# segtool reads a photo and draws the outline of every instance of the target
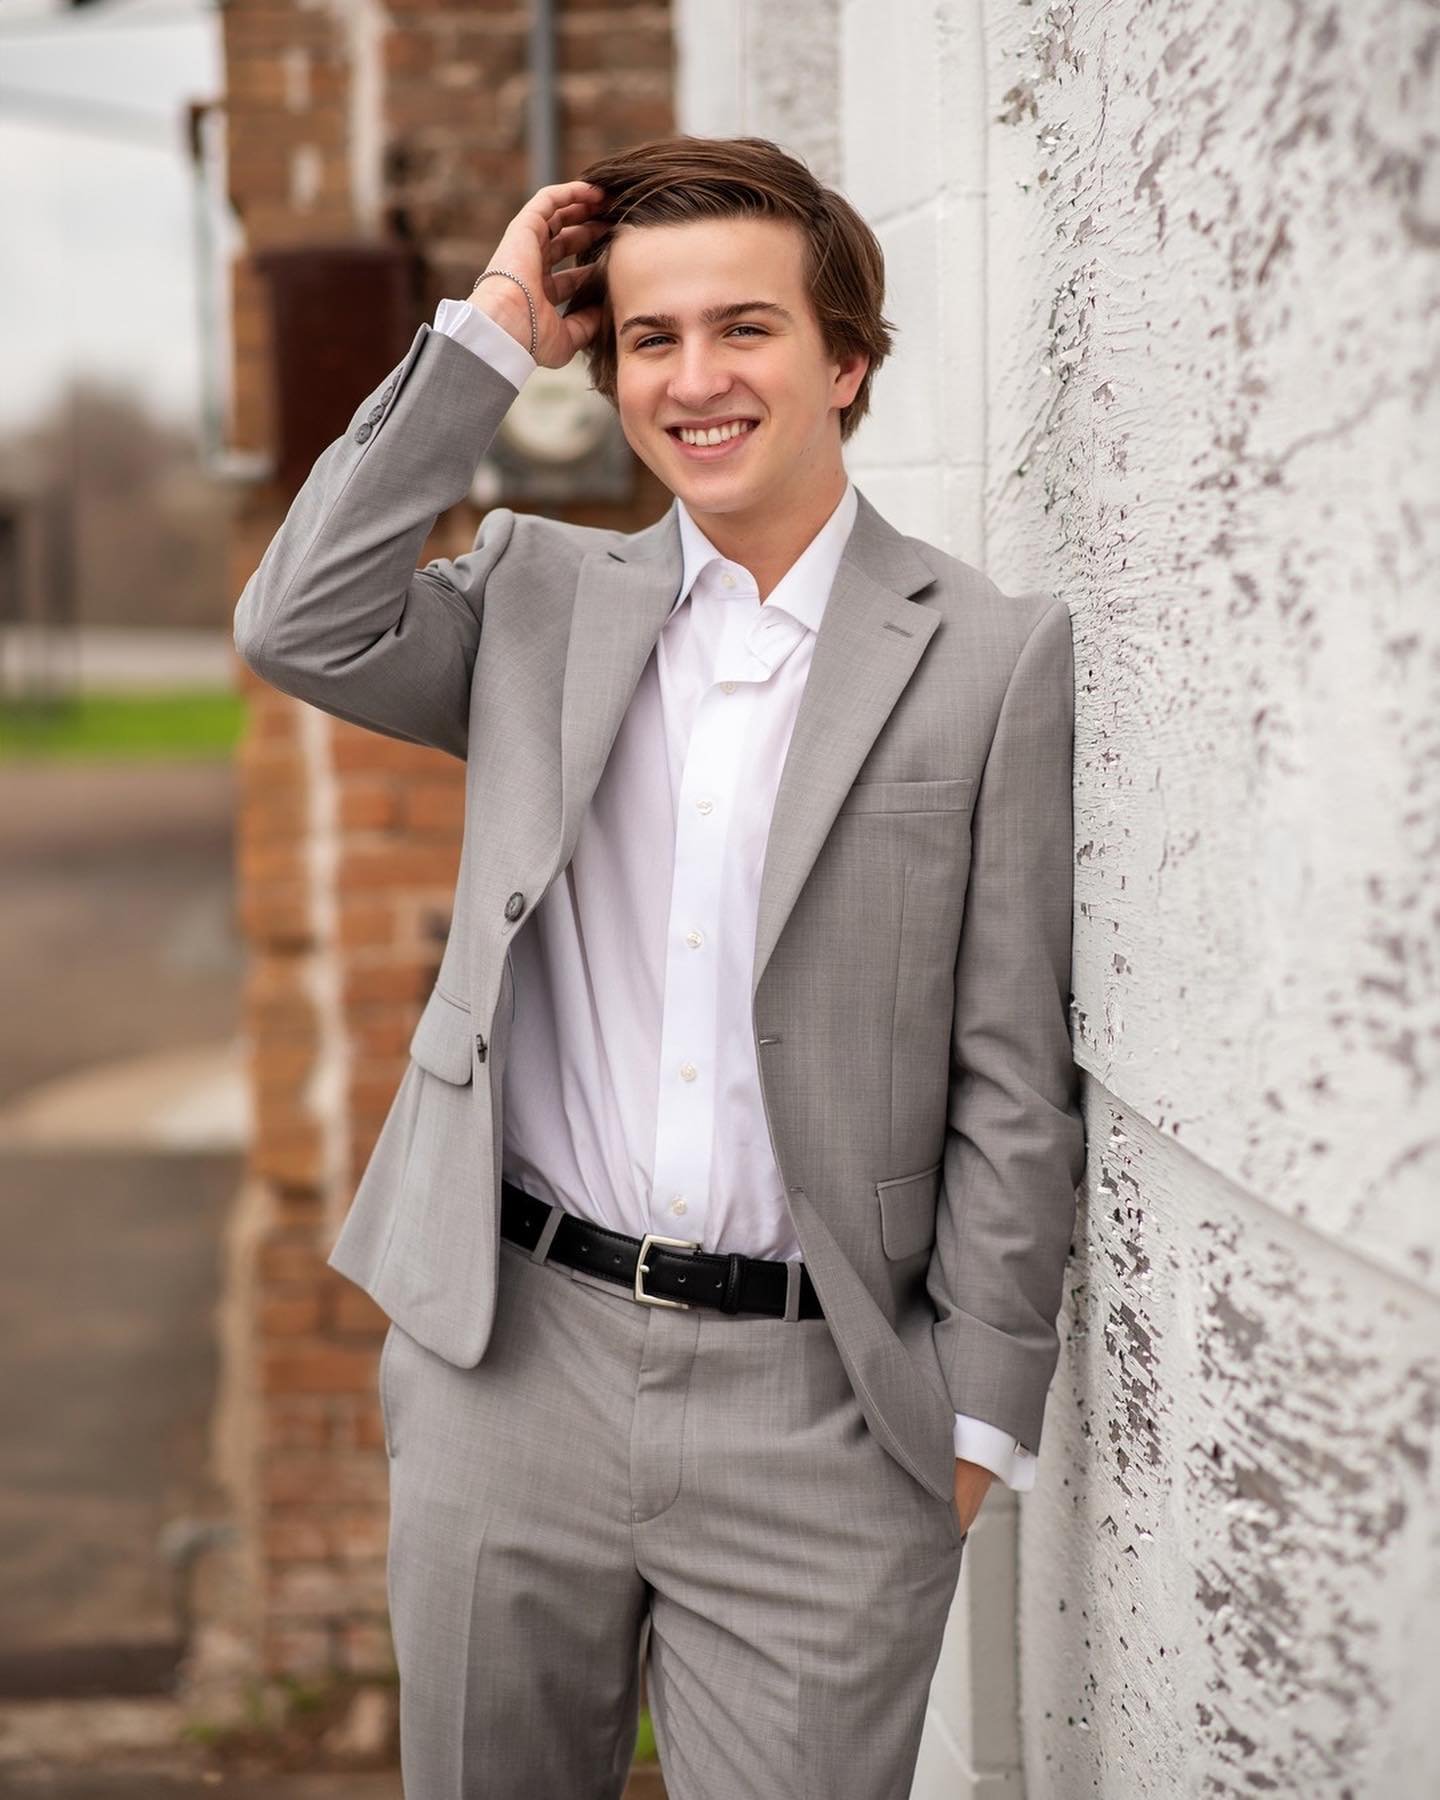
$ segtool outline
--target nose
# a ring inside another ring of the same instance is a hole
[[[682,344],[680,355],[672,376],[669,389],[670,399],[681,409],[702,413],[713,408],[713,403],[727,394],[732,386],[732,378],[723,366],[723,356],[702,336]]]

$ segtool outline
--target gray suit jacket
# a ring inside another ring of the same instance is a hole
[[[766,1113],[797,1236],[867,1420],[883,1445],[919,1481],[953,1505],[954,1413],[985,1418],[1035,1451],[1059,1347],[1055,1325],[1085,1148],[1068,1022],[1071,935],[1073,664],[1069,610],[1045,594],[1008,598],[978,570],[893,529],[864,496],[827,604],[774,808],[763,873],[752,984],[753,1024]],[[503,1075],[512,1004],[509,944],[567,863],[620,722],[678,588],[682,564],[676,510],[634,535],[492,509],[469,553],[416,566],[435,515],[461,501],[516,389],[469,349],[422,324],[404,358],[319,459],[237,603],[234,641],[243,660],[269,683],[341,718],[466,759],[466,826],[451,930],[405,1073],[329,1260],[418,1341],[459,1367],[484,1356],[496,1301]]]

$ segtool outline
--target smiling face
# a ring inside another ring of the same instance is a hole
[[[705,528],[706,516],[724,517],[728,532],[771,529],[776,521],[823,515],[838,502],[846,479],[841,455],[840,410],[853,398],[868,365],[863,352],[838,361],[827,350],[804,283],[804,238],[796,225],[769,218],[733,218],[616,230],[608,253],[608,286],[616,336],[616,400],[625,436],[638,456]],[[686,426],[706,436],[719,427],[725,442],[687,443]]]

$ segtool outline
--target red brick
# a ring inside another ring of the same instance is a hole
[[[391,826],[399,815],[399,805],[394,788],[383,782],[350,780],[343,785],[339,798],[339,820],[342,828],[354,830],[382,830]]]
[[[431,886],[453,888],[458,870],[459,844],[434,845],[400,842],[383,850],[349,849],[342,858],[339,878],[341,886],[362,889],[382,889]]]
[[[398,1002],[404,1004],[423,999],[433,984],[434,965],[428,958],[425,962],[401,961],[347,966],[342,979],[342,1000],[348,1008],[375,1001]]]
[[[367,1293],[353,1283],[344,1281],[331,1298],[330,1325],[335,1332],[363,1338],[377,1356],[389,1321],[387,1315]]]
[[[333,1514],[333,1541],[337,1558],[344,1564],[372,1564],[385,1556],[387,1545],[387,1519],[367,1509],[345,1508]]]
[[[318,1331],[322,1322],[319,1298],[313,1294],[264,1299],[260,1305],[257,1318],[258,1329],[267,1338],[290,1338],[302,1336]]]
[[[405,792],[403,806],[403,824],[407,829],[424,832],[440,832],[458,837],[463,827],[465,800],[463,784],[424,783],[411,785]]]
[[[256,1253],[256,1272],[261,1281],[270,1284],[306,1284],[314,1282],[324,1261],[313,1242],[290,1239],[278,1239],[261,1243]]]
[[[312,1514],[308,1517],[271,1518],[263,1525],[262,1546],[267,1557],[274,1563],[282,1564],[320,1562],[331,1556],[334,1534],[323,1517]]]
[[[264,1410],[263,1442],[272,1449],[321,1449],[332,1443],[333,1429],[330,1401],[306,1397],[271,1397]]]
[[[243,889],[237,908],[239,927],[245,938],[273,949],[300,950],[310,947],[314,942],[308,890],[302,883],[267,884],[264,888]]]
[[[373,1385],[375,1358],[369,1348],[359,1350],[324,1344],[307,1344],[290,1348],[282,1344],[264,1346],[261,1355],[261,1382],[264,1391],[282,1393],[364,1393]]]
[[[337,930],[337,943],[343,949],[380,946],[393,943],[396,932],[396,912],[392,902],[342,892]]]
[[[361,1066],[374,1062],[381,1062],[388,1068],[405,1057],[414,1026],[408,1015],[397,1015],[387,1012],[373,1017],[357,1018],[350,1026],[352,1062]]]
[[[282,1132],[277,1130],[262,1134],[253,1154],[252,1165],[256,1173],[275,1181],[302,1184],[314,1184],[319,1181],[323,1165],[318,1128],[313,1127]]]
[[[293,1092],[297,1086],[309,1077],[314,1065],[316,1049],[313,1034],[298,1038],[283,1038],[271,1036],[258,1046],[252,1078],[258,1087],[280,1089]]]
[[[388,1471],[381,1460],[367,1453],[334,1451],[314,1453],[284,1453],[267,1456],[261,1468],[259,1487],[261,1498],[268,1506],[304,1502],[319,1505],[385,1505],[388,1501]]]
[[[379,770],[428,772],[443,768],[446,758],[445,753],[431,747],[407,743],[356,727],[339,724],[336,729],[331,747],[332,763],[341,774]]]

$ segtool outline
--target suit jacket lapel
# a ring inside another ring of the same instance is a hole
[[[562,692],[561,723],[562,817],[558,867],[564,867],[572,855],[582,821],[630,701],[679,590],[684,561],[675,502],[660,519],[614,548],[592,551],[582,560],[572,614]]]
[[[856,519],[840,561],[813,650],[812,661],[782,771],[767,842],[759,902],[751,991],[752,1002],[771,954],[855,776],[918,663],[939,621],[938,613],[912,603],[907,597],[935,579],[926,564],[860,492]]]
[[[752,995],[854,776],[914,671],[940,616],[907,598],[934,579],[927,565],[860,492],[857,514],[828,599],[779,785],[766,850],[758,912]],[[558,867],[569,862],[584,815],[636,687],[678,591],[684,565],[675,503],[658,522],[615,546],[590,552],[581,563],[568,641],[561,714],[562,816]]]

